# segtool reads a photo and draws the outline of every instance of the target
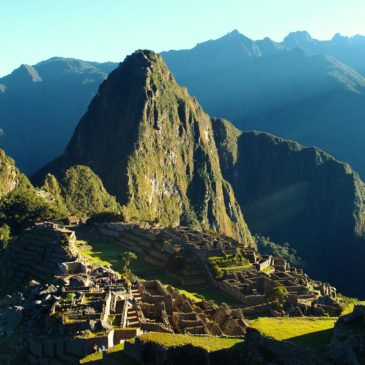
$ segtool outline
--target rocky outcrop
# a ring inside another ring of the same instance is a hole
[[[230,182],[250,228],[255,232],[270,236],[275,241],[280,243],[289,242],[308,264],[307,269],[312,276],[334,283],[339,291],[359,296],[363,294],[361,274],[364,266],[359,263],[365,258],[365,242],[363,238],[365,234],[365,186],[357,174],[347,164],[341,163],[317,148],[306,148],[294,142],[281,139],[265,133],[251,132],[240,132],[225,120],[214,120],[213,124],[224,177]]]
[[[336,363],[346,365],[359,365],[363,363],[363,355],[365,352],[365,306],[361,305],[355,305],[353,312],[349,314],[340,317],[335,325],[334,334],[328,349],[329,355]]]
[[[11,158],[6,155],[4,151],[0,149],[0,198],[12,192],[16,188],[17,188],[22,181],[22,175],[16,167],[14,162]]]
[[[163,224],[172,225],[186,224],[205,229],[212,229],[240,239],[245,243],[253,245],[253,240],[247,227],[230,185],[222,176],[217,149],[214,138],[212,124],[208,115],[204,113],[197,101],[176,83],[160,56],[150,51],[137,51],[126,59],[108,78],[100,87],[97,95],[90,104],[88,111],[81,120],[63,155],[36,175],[38,179],[48,172],[54,173],[58,176],[71,166],[77,164],[87,165],[101,178],[107,190],[116,197],[124,206],[124,212],[127,217],[147,221],[157,221]]]

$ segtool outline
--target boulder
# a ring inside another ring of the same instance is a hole
[[[89,276],[85,274],[77,274],[79,275],[74,275],[74,276],[70,278],[70,287],[77,288],[77,287],[88,286],[91,284],[91,280]]]

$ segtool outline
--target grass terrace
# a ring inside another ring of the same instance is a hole
[[[131,358],[124,353],[124,343],[122,343],[110,348],[106,350],[107,355],[112,355],[113,359],[124,365],[136,365],[136,362]],[[103,362],[103,354],[102,352],[98,352],[89,355],[80,360],[80,364],[84,364],[101,365]]]
[[[132,261],[130,265],[130,268],[133,273],[142,279],[149,280],[159,280],[163,283],[172,285],[193,300],[198,301],[203,299],[212,300],[218,304],[225,303],[232,306],[239,306],[241,303],[237,300],[208,285],[183,286],[175,279],[171,276],[158,270],[155,266],[149,263],[139,254],[137,254],[137,259]],[[120,271],[122,268],[122,263],[120,259],[120,255],[127,250],[122,245],[115,243],[94,242],[78,241],[77,244],[79,250],[82,255],[92,263],[110,267],[116,271]]]
[[[257,329],[266,335],[274,338],[278,340],[285,340],[304,346],[319,350],[323,349],[330,342],[335,322],[337,321],[337,317],[286,317],[280,318],[266,317],[262,317],[251,321],[251,326]]]
[[[284,317],[280,318],[268,317],[261,317],[259,318],[251,319],[250,322],[252,327],[257,329],[266,335],[274,338],[278,340],[283,340],[292,342],[304,346],[319,350],[323,350],[325,346],[329,344],[333,333],[333,329],[338,317]],[[355,304],[360,304],[365,305],[365,301],[360,301],[356,299],[344,297],[340,295],[339,297],[344,309],[342,315],[344,315],[352,312]]]
[[[243,343],[243,338],[227,338],[215,337],[193,336],[181,334],[174,334],[162,333],[150,332],[152,333],[147,333],[139,337],[139,339],[145,342],[153,342],[161,345],[166,347],[181,346],[190,344],[195,347],[199,347],[211,352],[230,348],[234,346],[238,346]]]

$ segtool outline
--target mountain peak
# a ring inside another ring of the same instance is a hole
[[[241,33],[236,29],[234,29],[234,30],[228,33],[219,39],[224,40],[226,40],[241,41],[253,43],[253,40]]]
[[[178,85],[160,56],[152,51],[138,50],[126,58],[108,77],[100,87],[87,112],[80,121],[63,156],[41,172],[39,178],[46,172],[53,172],[58,176],[66,169],[73,165],[85,165],[90,167],[102,180],[107,190],[118,197],[126,217],[142,221],[156,221],[165,225],[190,225],[201,229],[210,228],[253,245],[254,243],[234,196],[231,186],[223,179],[211,120],[194,98]]]
[[[332,41],[333,43],[339,45],[343,45],[348,44],[350,43],[350,39],[346,36],[341,35],[340,33],[337,33],[333,36]]]
[[[313,42],[314,40],[307,31],[296,31],[288,34],[284,39],[283,43],[289,45],[299,45],[303,43]]]
[[[235,37],[241,37],[244,35],[242,34],[236,29],[232,30],[231,32],[227,33],[226,37],[227,36],[232,38]]]

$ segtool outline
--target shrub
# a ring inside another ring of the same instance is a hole
[[[114,212],[110,211],[105,211],[98,213],[94,214],[87,220],[87,224],[103,223],[114,222],[121,222],[125,221],[125,216],[121,213]]]

